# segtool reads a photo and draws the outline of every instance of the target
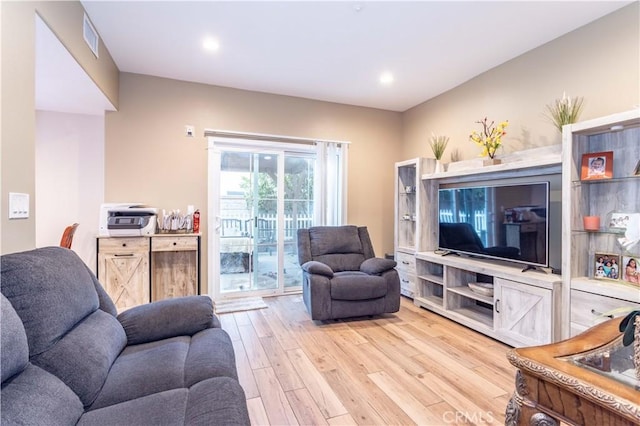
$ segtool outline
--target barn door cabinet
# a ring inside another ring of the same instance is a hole
[[[200,294],[200,234],[157,234],[152,236],[136,237],[98,237],[97,242],[98,259],[97,264],[98,278],[120,311],[139,305],[168,298]]]

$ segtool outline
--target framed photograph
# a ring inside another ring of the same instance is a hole
[[[599,152],[583,154],[582,158],[581,173],[581,180],[588,180],[609,179],[613,178],[613,151],[609,151],[605,152]]]
[[[639,160],[635,167],[634,172],[633,170],[633,175],[638,176],[640,176],[640,160]]]
[[[629,226],[630,218],[634,213],[613,212],[610,214],[608,228],[613,231],[624,231]]]
[[[620,276],[620,256],[616,254],[604,253],[595,253],[594,260],[594,278],[599,279],[603,279],[618,280]]]
[[[640,269],[638,266],[638,262],[640,258],[631,256],[623,256],[621,267],[621,278],[623,282],[637,286],[640,286],[639,282],[640,274]]]

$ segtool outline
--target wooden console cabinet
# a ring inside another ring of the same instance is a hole
[[[98,237],[97,242],[98,263],[97,268],[98,278],[116,305],[119,311],[152,301],[175,297],[200,294],[200,235],[190,234],[158,234],[144,237]]]
[[[513,346],[525,346],[549,343],[558,339],[560,334],[559,321],[561,290],[561,277],[539,271],[530,271],[522,272],[522,267],[505,262],[481,260],[455,256],[444,256],[430,252],[421,252],[416,254],[416,262],[418,286],[414,303],[491,337]],[[480,282],[493,283],[494,288],[493,296],[485,295],[474,292],[468,286],[469,282]]]

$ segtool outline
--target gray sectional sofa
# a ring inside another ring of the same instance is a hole
[[[94,275],[73,251],[56,246],[1,256],[1,423],[9,425],[175,425],[182,424],[205,425],[245,425],[250,423],[244,393],[238,381],[232,344],[213,312],[211,300],[204,295],[170,299],[136,307],[117,315],[115,306]]]

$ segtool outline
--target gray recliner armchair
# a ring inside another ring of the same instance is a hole
[[[313,320],[322,320],[374,315],[397,312],[400,306],[400,283],[395,261],[375,257],[373,247],[366,227],[346,226],[324,226],[298,230],[298,258],[303,271],[303,300]]]

